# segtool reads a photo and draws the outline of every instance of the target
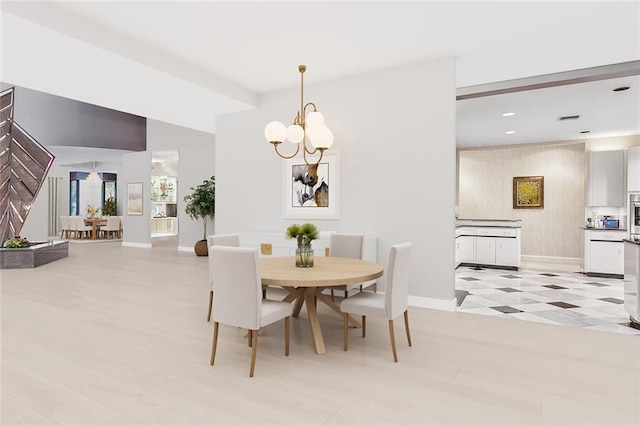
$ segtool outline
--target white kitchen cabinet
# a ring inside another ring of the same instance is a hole
[[[151,233],[165,233],[174,235],[178,235],[178,218],[169,217],[167,218],[151,218]]]
[[[500,265],[509,266],[519,266],[518,255],[519,251],[517,247],[517,242],[515,238],[496,238],[496,264]]]
[[[630,192],[640,192],[640,146],[637,146],[628,148],[627,153],[627,190]]]
[[[508,266],[518,266],[517,245],[516,238],[486,237],[478,237],[476,240],[476,261],[480,264]]]
[[[592,241],[590,244],[591,246],[591,268],[594,272],[606,274],[624,274],[624,246],[623,242]]]
[[[459,263],[471,263],[475,262],[475,236],[463,235],[456,238],[457,257],[456,261],[459,265]]]
[[[624,179],[624,151],[621,150],[617,151],[597,151],[588,153],[588,174],[587,197],[587,206],[598,206],[619,207],[624,206],[625,202]]]
[[[520,268],[521,256],[520,228],[510,227],[498,227],[486,226],[484,227],[461,227],[456,230],[456,265],[460,263],[511,267]]]
[[[626,231],[592,230],[585,230],[583,254],[583,271],[588,275],[608,274],[623,275],[624,271],[624,245],[622,241],[626,236]]]
[[[468,227],[458,227],[455,233],[456,237],[455,242],[455,261],[456,267],[463,263],[475,263],[475,229]]]
[[[490,265],[496,265],[495,246],[495,238],[491,237],[476,237],[476,263]]]

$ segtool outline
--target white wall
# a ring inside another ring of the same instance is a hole
[[[315,102],[335,136],[333,151],[339,151],[341,167],[340,220],[312,220],[320,229],[376,235],[378,239],[378,261],[386,263],[390,245],[409,240],[414,243],[410,295],[423,297],[425,302],[453,309],[454,291],[454,205],[455,183],[455,62],[452,57],[379,71],[313,86],[313,67],[306,72],[305,101]],[[263,135],[264,126],[271,120],[291,121],[299,107],[299,88],[264,95],[258,110],[218,116],[216,139],[217,205],[216,228],[217,233],[247,231],[265,231],[284,232],[288,223],[301,222],[282,218],[283,192],[282,160],[276,156]]]
[[[513,146],[496,149],[466,150],[459,152],[459,218],[468,219],[516,219],[522,221],[522,254],[532,256],[555,257],[576,259],[580,257],[581,232],[579,228],[584,225],[585,186],[584,151],[586,145],[582,143],[542,146]],[[520,209],[513,209],[513,178],[517,176],[544,176],[544,208]]]
[[[118,195],[117,203],[122,213],[123,219],[123,245],[138,247],[151,247],[151,212],[150,189],[151,153],[147,151],[143,152],[136,152],[123,155],[123,165],[118,171],[117,191]],[[143,183],[143,215],[131,215],[127,214],[127,205],[128,183]]]
[[[46,177],[44,182],[33,203],[20,234],[31,241],[45,241],[51,237],[55,237],[55,235],[49,235],[48,229],[49,211],[49,187],[48,178],[52,177],[58,179],[58,211],[53,213],[54,216],[69,215],[69,173],[68,169],[60,168],[56,167],[55,160]],[[59,228],[56,233],[59,237]]]

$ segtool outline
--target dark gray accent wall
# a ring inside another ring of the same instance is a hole
[[[63,146],[74,146],[141,151],[146,151],[146,118],[38,91],[17,86],[15,90],[15,100],[14,119],[24,127],[29,129],[29,133],[44,146],[58,145]],[[0,82],[0,90],[11,87],[10,84]]]

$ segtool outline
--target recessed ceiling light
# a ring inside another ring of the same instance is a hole
[[[514,134],[517,132],[514,130],[508,130],[510,131],[505,131],[505,134],[509,135]]]
[[[589,130],[584,130],[579,132],[582,134],[586,134],[592,132]]]
[[[502,116],[506,117],[510,117],[515,115],[515,113],[513,112],[505,112],[507,113],[503,113]]]
[[[615,88],[612,90],[615,92],[625,91],[630,89],[630,87],[628,86],[623,86]]]

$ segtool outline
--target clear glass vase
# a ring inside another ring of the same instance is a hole
[[[298,246],[296,249],[296,266],[306,268],[313,267],[314,263],[313,251],[310,245],[306,246]]]

